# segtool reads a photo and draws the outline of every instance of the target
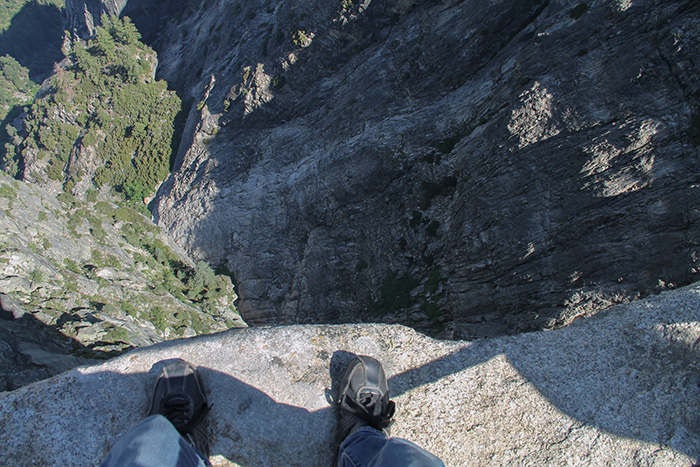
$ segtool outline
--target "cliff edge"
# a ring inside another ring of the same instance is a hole
[[[629,304],[618,306],[559,330],[474,341],[437,341],[398,325],[330,325],[243,329],[158,344],[134,351],[97,366],[83,367],[11,392],[0,394],[1,465],[96,465],[115,441],[148,412],[148,393],[164,361],[180,357],[199,365],[213,405],[211,416],[213,465],[332,465],[335,453],[336,410],[331,400],[337,379],[352,353],[373,355],[384,362],[398,410],[392,434],[415,442],[442,457],[447,465],[550,465],[689,466],[700,454],[700,402],[698,357],[700,342],[700,283]]]

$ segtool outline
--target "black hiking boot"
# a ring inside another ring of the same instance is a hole
[[[184,361],[178,361],[165,366],[162,370],[156,383],[151,408],[149,415],[160,414],[169,420],[186,440],[208,458],[210,453],[209,446],[209,434],[204,421],[210,409],[201,380],[194,366]]]
[[[359,428],[367,426],[383,431],[388,435],[395,409],[394,401],[389,400],[388,387],[385,373],[380,362],[369,356],[356,356],[350,362],[341,381],[338,401],[340,409],[339,424],[339,437],[341,442]]]

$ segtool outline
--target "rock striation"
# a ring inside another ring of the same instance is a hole
[[[100,19],[102,15],[119,15],[127,3],[127,0],[90,0],[70,1],[65,2],[65,13],[66,21],[65,28],[80,37],[88,37],[92,35],[96,32],[96,28],[100,23]]]
[[[193,258],[226,265],[235,275],[241,314],[252,324],[369,321],[401,322],[442,336],[463,338],[559,327],[612,305],[696,280],[698,269],[699,151],[696,138],[700,111],[699,3],[690,0],[586,2],[575,0],[527,1],[323,1],[234,3],[222,0],[190,4],[159,36],[159,75],[175,86],[191,104],[173,174],[163,184],[153,206],[156,220]]]
[[[336,409],[332,402],[338,379],[352,354],[371,354],[384,362],[398,410],[392,434],[409,439],[440,456],[448,466],[496,465],[548,465],[687,466],[700,456],[700,368],[698,364],[700,333],[700,284],[617,307],[563,329],[467,342],[434,340],[400,325],[333,325],[251,328],[167,342],[134,351],[97,366],[82,367],[0,396],[1,451],[0,464],[97,465],[115,441],[148,411],[150,389],[160,368],[170,359],[181,358],[199,365],[211,402],[212,459],[215,466],[332,465],[335,453]]]

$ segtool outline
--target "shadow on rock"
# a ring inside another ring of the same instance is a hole
[[[60,10],[54,5],[43,5],[36,2],[31,2],[24,5],[22,9],[13,17],[9,28],[0,35],[0,56],[8,54],[12,56],[23,66],[29,69],[29,74],[32,81],[40,83],[51,73],[54,63],[59,62],[63,57],[61,46],[63,38],[63,22]]]
[[[113,444],[148,413],[152,388],[163,365],[177,357],[198,366],[213,410],[209,414],[213,465],[332,465],[337,449],[335,396],[340,375],[354,354],[371,355],[384,363],[392,397],[397,403],[397,416],[391,435],[409,439],[444,459],[446,465],[507,465],[568,465],[581,464],[638,465],[639,458],[652,459],[655,465],[684,465],[700,453],[700,392],[698,388],[699,290],[687,288],[610,311],[562,330],[471,342],[435,341],[404,327],[392,325],[294,326],[237,330],[185,340],[167,342],[129,353],[98,366],[81,368],[0,396],[0,424],[6,428],[0,437],[7,448],[0,456],[0,462],[94,465],[105,456]]]
[[[99,360],[77,356],[82,353],[88,355],[91,351],[77,341],[65,336],[55,329],[43,323],[32,314],[26,311],[10,296],[0,293],[0,391],[10,391],[37,381],[62,373],[78,366],[97,363],[115,355],[107,353]]]

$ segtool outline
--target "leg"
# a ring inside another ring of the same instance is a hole
[[[391,467],[396,466],[419,467],[445,467],[441,460],[411,442],[402,439],[389,437],[389,429],[394,413],[395,403],[389,399],[387,379],[381,363],[372,357],[359,356],[351,360],[341,381],[338,399],[340,412],[339,423],[339,436],[343,441],[339,449],[338,460],[338,467]]]
[[[177,360],[163,367],[154,389],[151,407],[148,417],[133,428],[119,441],[115,444],[103,462],[102,466],[119,466],[142,467],[156,466],[179,467],[210,466],[209,457],[209,438],[205,420],[210,409],[202,383],[196,368],[183,360]]]
[[[101,465],[102,467],[121,466],[143,467],[158,466],[197,467],[205,467],[206,465],[201,454],[186,441],[169,421],[161,415],[153,415],[140,422],[135,426],[122,438],[114,445]]]
[[[411,442],[398,438],[390,438],[382,431],[367,427],[362,427],[349,436],[341,445],[338,458],[338,467],[391,467],[395,466],[410,467],[444,467],[443,461]]]

